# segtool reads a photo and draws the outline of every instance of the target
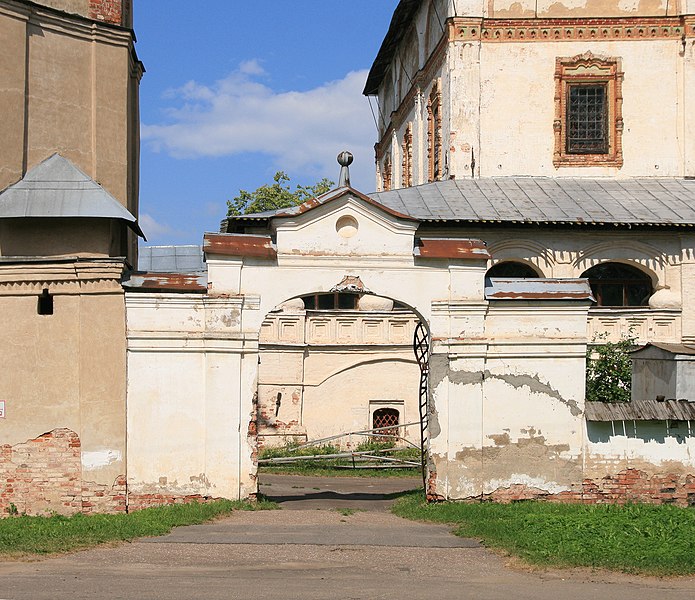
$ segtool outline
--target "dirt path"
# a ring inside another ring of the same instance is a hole
[[[97,598],[106,600],[125,599],[158,600],[204,598],[212,600],[296,598],[309,599],[414,599],[561,600],[622,599],[636,600],[691,599],[695,597],[695,579],[658,580],[584,571],[531,573],[507,567],[504,560],[470,540],[455,538],[444,526],[407,522],[392,515],[376,504],[377,510],[346,510],[345,501],[365,502],[369,500],[348,497],[351,488],[356,494],[378,496],[385,487],[398,485],[393,481],[379,484],[338,482],[307,486],[309,491],[319,495],[308,508],[297,507],[308,498],[282,501],[293,510],[236,513],[226,519],[207,525],[178,528],[168,536],[31,563],[9,562],[0,564],[0,600],[44,600],[67,597],[76,600]],[[284,479],[277,482],[267,480],[271,488],[295,490],[290,496],[300,495],[306,481]]]

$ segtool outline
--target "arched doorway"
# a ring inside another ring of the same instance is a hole
[[[255,411],[260,485],[264,493],[274,494],[275,490],[265,490],[264,477],[294,470],[287,465],[299,465],[303,473],[332,472],[339,468],[368,469],[398,469],[400,473],[420,476],[427,463],[427,385],[429,350],[429,329],[420,316],[406,304],[392,299],[355,291],[334,291],[300,294],[281,303],[268,313],[262,323],[259,339],[259,369]],[[309,469],[307,454],[315,461]]]

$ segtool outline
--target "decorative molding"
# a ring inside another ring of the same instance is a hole
[[[121,260],[109,260],[65,259],[53,262],[48,259],[45,263],[36,261],[0,265],[0,295],[36,295],[41,293],[43,289],[48,289],[51,294],[69,295],[106,293],[113,294],[123,294],[121,279],[124,266]]]
[[[422,69],[419,70],[413,78],[412,86],[406,94],[396,110],[391,113],[390,118],[390,122],[380,140],[376,145],[376,152],[379,157],[384,156],[384,150],[388,147],[392,133],[401,127],[412,107],[411,106],[420,95],[422,84],[427,85],[429,81],[433,78],[434,72],[442,67],[445,58],[449,40],[446,34],[444,35],[426,62]]]
[[[554,148],[553,163],[556,168],[564,166],[603,166],[622,167],[623,163],[622,141],[623,125],[622,105],[623,97],[622,91],[623,73],[620,57],[611,57],[597,56],[588,51],[582,54],[567,58],[560,57],[556,58],[555,80],[555,113],[553,128],[555,141]],[[567,151],[567,99],[569,86],[578,84],[603,84],[606,88],[608,143],[607,153],[571,153]]]
[[[401,187],[409,187],[413,185],[413,144],[412,123],[408,123],[403,139],[402,146],[402,174]]]
[[[433,83],[427,104],[427,143],[428,165],[428,182],[432,182],[440,179],[442,175],[442,106],[441,78],[439,78]]]
[[[529,42],[601,40],[611,41],[618,40],[665,39],[680,40],[684,34],[688,37],[695,36],[695,20],[691,17],[625,17],[609,18],[575,17],[570,18],[491,19],[473,18],[454,18],[449,20],[449,40],[453,42],[468,42],[472,41],[493,42]]]

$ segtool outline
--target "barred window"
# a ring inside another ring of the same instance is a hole
[[[607,89],[605,85],[569,85],[568,89],[567,112],[566,120],[568,129],[566,139],[568,153],[581,154],[604,154],[608,152],[608,130],[607,126],[608,116]]]
[[[572,166],[608,166],[620,168],[623,164],[622,143],[623,122],[622,113],[622,87],[623,75],[620,57],[601,57],[587,52],[572,58],[556,58],[555,85],[555,117],[553,123],[555,140],[553,162],[555,167]]]

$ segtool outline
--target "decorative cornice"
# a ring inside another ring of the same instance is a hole
[[[123,264],[121,260],[90,261],[80,259],[73,262],[67,261],[39,263],[35,262],[0,264],[0,295],[36,295],[41,293],[43,289],[48,289],[51,294],[69,295],[88,294],[123,294],[121,283]]]
[[[687,37],[695,36],[695,17],[629,17],[607,18],[576,17],[570,18],[493,19],[453,18],[448,21],[448,39],[453,42],[468,42],[472,41],[493,42],[527,42],[609,40],[682,39],[683,35]]]
[[[33,3],[3,2],[0,6],[0,14],[26,21],[42,29],[87,40],[92,40],[112,45],[133,48],[134,40],[134,34],[132,30],[116,25],[96,20]]]

